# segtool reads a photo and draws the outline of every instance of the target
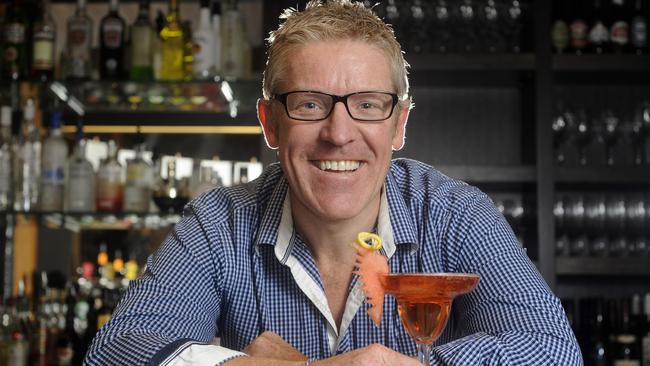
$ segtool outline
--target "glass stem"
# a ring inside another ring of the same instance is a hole
[[[430,365],[430,362],[432,346],[431,344],[418,343],[417,346],[418,354],[418,358],[419,362],[425,365]]]

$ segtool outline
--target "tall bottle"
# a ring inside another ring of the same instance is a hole
[[[232,1],[229,7],[225,10],[222,23],[222,73],[225,78],[230,79],[238,79],[244,77],[245,73],[245,47],[244,43],[248,42],[245,36],[245,31],[242,17],[238,9],[236,1]]]
[[[24,326],[24,322],[22,322],[22,307],[17,306],[18,300],[17,298],[11,300],[9,306],[9,313],[8,326],[10,330],[10,341],[7,354],[7,365],[12,365],[27,366],[29,358],[29,340],[30,334]]]
[[[161,80],[176,81],[184,79],[183,57],[184,53],[184,39],[183,30],[180,23],[179,16],[179,8],[177,0],[170,0],[169,5],[169,12],[166,18],[165,25],[160,33],[161,45],[161,65],[160,76]]]
[[[588,25],[585,19],[585,0],[573,1],[572,19],[569,25],[570,45],[571,48],[575,54],[580,55],[584,53],[588,43]]]
[[[194,50],[192,31],[192,23],[188,20],[186,20],[181,23],[181,25],[183,32],[183,79],[187,81],[192,80],[193,72],[193,48]]]
[[[117,158],[117,146],[114,140],[110,140],[108,146],[108,157],[101,162],[97,175],[96,187],[96,207],[97,211],[108,212],[117,212],[122,210],[123,204],[123,194],[122,167]]]
[[[74,15],[68,20],[67,27],[67,63],[68,61],[66,76],[71,79],[78,79],[82,80],[89,79],[92,71],[91,60],[92,35],[93,23],[86,10],[86,0],[77,0],[77,5]]]
[[[127,175],[126,184],[124,190],[124,210],[128,212],[136,212],[145,213],[149,211],[149,207],[152,196],[153,172],[151,165],[145,161],[143,156],[145,149],[145,144],[138,144],[136,147],[136,154],[135,158],[127,162]]]
[[[221,29],[222,25],[221,16],[221,4],[219,0],[213,0],[211,8],[211,24],[213,32],[213,65],[214,63],[212,74],[216,76],[221,75],[222,55],[222,42]]]
[[[20,134],[15,158],[14,171],[15,185],[15,197],[14,206],[16,210],[30,211],[35,209],[39,198],[39,184],[41,164],[41,139],[40,132],[34,123],[35,111],[34,100],[28,99],[24,109],[21,136]]]
[[[78,127],[77,134],[77,143],[73,154],[68,163],[68,167],[67,202],[66,207],[69,212],[91,212],[95,211],[95,175],[92,164],[85,157],[86,141],[83,137],[82,127]]]
[[[645,53],[647,50],[647,28],[648,26],[647,19],[643,5],[643,0],[635,0],[634,11],[634,16],[632,19],[630,27],[631,30],[630,35],[630,41],[635,53],[638,55]]]
[[[650,366],[650,293],[646,293],[644,299],[643,312],[645,319],[643,323],[642,338],[641,342],[642,354],[642,366]]]
[[[630,28],[626,11],[625,0],[612,0],[611,7],[611,13],[613,17],[613,20],[610,27],[610,41],[614,52],[619,53],[627,52],[629,45],[629,38]]]
[[[110,4],[109,13],[101,20],[100,27],[100,75],[102,79],[118,79],[122,77],[124,72],[125,27],[125,22],[118,12],[118,0],[110,0]]]
[[[41,81],[46,82],[52,80],[54,76],[55,58],[56,26],[50,12],[49,0],[44,0],[42,6],[42,12],[33,29],[32,68],[32,77]]]
[[[588,36],[589,39],[590,49],[592,53],[600,54],[608,52],[609,40],[610,40],[609,29],[605,23],[603,15],[603,7],[602,0],[594,0],[593,7],[593,19],[592,19]]]
[[[42,172],[42,186],[40,200],[40,209],[44,211],[62,211],[63,209],[66,165],[68,157],[68,147],[63,137],[61,129],[61,112],[52,112],[50,135],[43,143]]]
[[[149,0],[140,0],[138,16],[131,28],[131,61],[129,79],[136,81],[149,81],[153,80],[153,47],[154,37],[158,37],[154,33],[154,29],[150,21],[149,8]]]
[[[569,14],[568,10],[570,5],[568,1],[563,1],[561,8],[557,2],[555,2],[554,13],[555,11],[554,21],[551,30],[551,37],[552,45],[556,52],[560,54],[565,52],[565,51],[569,45]]]
[[[208,0],[202,0],[201,3],[199,23],[192,36],[194,45],[193,66],[193,75],[195,79],[207,79],[211,77],[214,70],[214,59],[215,53],[214,48],[215,44],[214,40],[215,36],[211,21],[211,11],[209,7]]]
[[[27,76],[28,59],[27,44],[27,29],[29,25],[25,11],[25,5],[23,0],[14,0],[8,8],[2,30],[2,62],[0,62],[1,72],[0,78],[10,80],[16,80],[21,79]]]
[[[0,109],[0,211],[10,208],[12,197],[12,158],[12,138],[11,133],[12,111],[11,106],[2,106]]]

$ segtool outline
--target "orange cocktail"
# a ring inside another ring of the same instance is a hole
[[[405,273],[401,274],[391,273],[383,276],[381,281],[384,287],[385,292],[395,297],[397,301],[400,317],[405,328],[417,344],[431,344],[439,337],[447,322],[453,298],[458,295],[468,292],[475,288],[479,280],[479,276],[474,274],[452,273]]]

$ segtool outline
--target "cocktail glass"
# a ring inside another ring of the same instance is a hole
[[[431,351],[433,342],[437,340],[445,327],[450,313],[453,300],[456,296],[470,292],[477,286],[480,277],[476,274],[456,273],[390,273],[381,276],[381,282],[385,292],[395,297],[402,322],[409,335],[413,338],[417,345],[419,361],[426,365],[430,364]]]

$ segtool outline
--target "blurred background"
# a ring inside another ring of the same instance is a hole
[[[3,0],[0,4],[0,122],[0,290],[2,295],[0,347],[0,364],[79,364],[89,341],[109,317],[121,294],[181,216],[183,206],[189,199],[213,187],[241,184],[256,178],[265,166],[276,161],[274,153],[266,148],[255,114],[255,101],[261,94],[261,73],[265,60],[265,36],[278,25],[278,16],[286,7],[304,8],[306,1],[220,0]],[[410,66],[411,92],[415,106],[408,123],[406,147],[395,156],[418,159],[487,192],[508,220],[525,251],[562,302],[580,342],[587,365],[650,365],[650,150],[650,59],[646,33],[650,4],[647,0],[383,0],[363,2],[394,27]]]

